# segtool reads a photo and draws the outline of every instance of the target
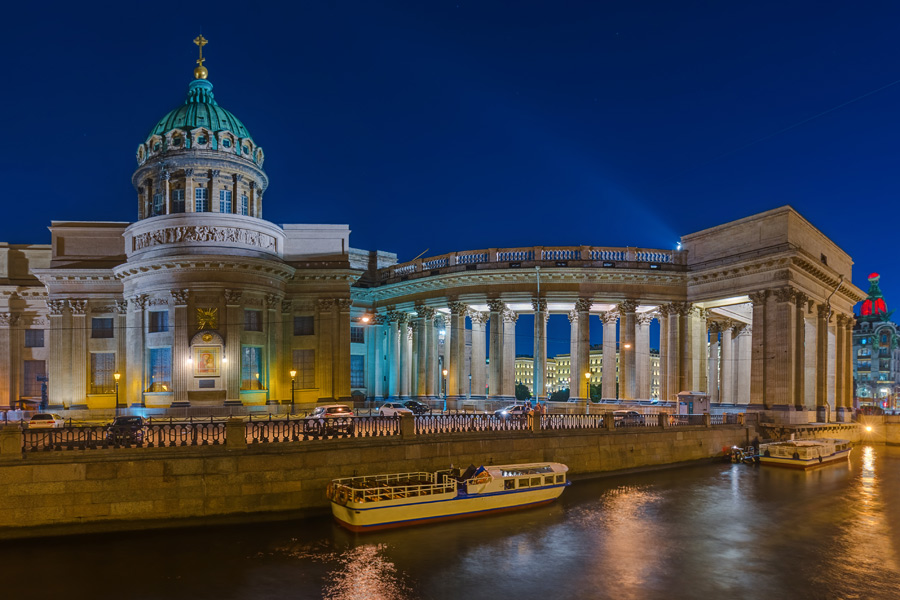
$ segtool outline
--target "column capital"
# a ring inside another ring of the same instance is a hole
[[[797,292],[794,288],[789,286],[785,286],[774,290],[774,297],[777,302],[785,303],[786,302],[796,302],[797,298]]]
[[[381,314],[375,314],[373,317],[372,321],[373,325],[384,325],[385,321],[387,320],[385,315]]]
[[[769,292],[768,290],[759,290],[761,291],[754,292],[748,295],[754,307],[764,305],[768,296]]]
[[[567,313],[567,316],[570,323],[574,323],[578,321],[578,315],[577,311],[573,309]]]
[[[648,311],[649,312],[637,313],[636,315],[637,323],[642,326],[650,324],[656,316],[654,312]]]
[[[149,296],[146,294],[141,294],[132,296],[129,300],[133,308],[137,311],[143,310],[147,307],[149,300]]]
[[[128,303],[127,299],[115,299],[115,306],[117,314],[123,315],[127,313]]]
[[[534,312],[547,312],[547,303],[546,299],[540,298],[535,298],[531,301]]]
[[[193,168],[186,168],[185,170],[184,168],[184,173],[185,177],[189,177],[188,178],[193,176],[194,170]]]
[[[269,310],[274,310],[278,308],[281,299],[278,295],[274,294],[266,294],[265,299],[266,305]]]
[[[502,315],[503,321],[508,323],[510,322],[514,323],[518,320],[518,315],[515,311],[509,310],[505,310]]]
[[[323,311],[328,311],[332,310],[335,304],[335,298],[318,298],[317,301],[317,306],[318,310]]]
[[[433,320],[436,312],[434,308],[427,307],[421,306],[423,307],[417,308],[417,314],[426,320]]]
[[[578,298],[575,302],[575,310],[578,312],[586,312],[590,311],[593,303],[591,299],[587,298]]]
[[[87,299],[69,299],[68,302],[69,307],[71,310],[73,315],[83,316],[86,312],[87,306]]]
[[[292,301],[288,300],[283,300],[281,303],[281,312],[287,314],[293,312],[293,305]]]
[[[224,291],[225,305],[239,305],[241,301],[243,291],[238,290],[226,289]],[[185,295],[184,302],[180,302],[176,299],[176,303],[182,303],[187,304],[187,299]],[[175,292],[173,292],[174,297]]]
[[[210,171],[210,176],[211,178],[215,178],[219,177],[220,173],[220,170],[216,169]]]
[[[497,299],[488,299],[487,303],[491,312],[498,312],[502,313],[506,307],[505,303],[501,300]]]
[[[0,313],[0,327],[8,327],[15,326],[19,319],[19,315],[15,313],[5,312],[7,313]]]
[[[632,299],[628,299],[623,301],[618,304],[618,309],[621,314],[630,313],[634,313],[639,305],[638,301]]]
[[[612,310],[603,312],[600,316],[602,321],[604,325],[615,325],[619,318],[618,310],[614,309]]]
[[[831,311],[830,306],[823,303],[816,306],[818,318],[822,320],[826,320],[828,318]]]
[[[718,321],[714,320],[709,320],[707,323],[707,331],[710,333],[717,334],[727,329],[724,324]]]
[[[347,312],[351,310],[352,304],[352,300],[348,298],[340,298],[336,300],[337,306],[340,312]]]
[[[450,309],[450,313],[455,316],[465,316],[468,310],[468,306],[461,302],[456,301],[448,302],[448,308]]]
[[[482,325],[489,320],[489,315],[480,311],[470,310],[468,315],[473,325]]]
[[[66,300],[54,299],[56,300],[47,300],[46,303],[51,316],[62,316],[67,306]]]

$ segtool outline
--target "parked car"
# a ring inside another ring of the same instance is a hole
[[[613,413],[614,417],[615,427],[638,426],[643,426],[644,424],[645,415],[642,414],[634,410],[618,410]]]
[[[519,403],[496,410],[494,413],[495,416],[503,418],[511,416],[519,416],[527,414],[531,408],[529,404],[517,404]]]
[[[342,404],[317,406],[304,420],[304,427],[306,431],[314,433],[323,433],[326,435],[343,434],[341,433],[352,435],[354,431],[353,419],[354,415],[353,411],[349,406]]]
[[[406,407],[403,403],[397,402],[384,402],[378,409],[379,416],[391,417],[406,413],[407,414],[412,414],[412,410]]]
[[[66,420],[59,415],[54,413],[35,413],[30,419],[28,425],[28,429],[51,428],[62,428]]]
[[[413,400],[408,401],[404,402],[404,406],[412,411],[415,415],[427,414],[431,412],[431,408],[426,404],[419,401]]]
[[[139,416],[120,416],[115,418],[111,424],[107,426],[106,433],[106,441],[115,445],[124,445],[141,444],[144,439],[144,419]]]

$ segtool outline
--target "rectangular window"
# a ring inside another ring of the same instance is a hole
[[[244,309],[244,331],[262,331],[262,326],[261,311],[250,309]]]
[[[168,311],[151,311],[149,314],[149,333],[166,332],[168,331]]]
[[[313,335],[314,333],[314,317],[310,316],[294,316],[294,336]]]
[[[210,210],[207,187],[199,187],[195,189],[195,212],[209,212]]]
[[[33,348],[44,347],[44,330],[38,329],[30,330],[25,330],[25,348]]]
[[[171,190],[172,210],[173,213],[185,213],[185,195],[183,189]]]
[[[316,388],[315,377],[315,350],[309,349],[294,350],[292,358],[293,369],[297,371],[297,387],[300,389]]]
[[[364,327],[360,327],[350,326],[350,339],[351,343],[365,343]]]
[[[351,388],[360,388],[365,387],[365,356],[361,355],[351,355],[350,370],[350,382]]]
[[[232,213],[232,192],[228,190],[220,190],[220,196],[219,213]]]
[[[172,379],[172,349],[169,347],[161,348],[149,348],[149,383],[148,392],[168,392],[172,390],[171,377]]]
[[[262,383],[264,376],[264,366],[262,360],[262,347],[245,346],[242,348],[241,371],[241,390],[258,390],[265,389]]]
[[[240,214],[245,216],[249,214],[249,200],[247,195],[242,195],[240,199]]]
[[[163,215],[165,212],[163,193],[156,193],[153,197],[152,212],[152,216],[156,216]]]
[[[24,360],[24,367],[23,397],[36,398],[41,397],[42,382],[38,381],[38,377],[44,377],[46,374],[46,366],[44,360]]]
[[[113,318],[92,318],[92,332],[91,337],[95,339],[100,338],[114,338],[114,331]]]
[[[91,367],[90,390],[90,394],[110,394],[115,392],[115,381],[114,377],[115,369],[115,353],[91,353]]]

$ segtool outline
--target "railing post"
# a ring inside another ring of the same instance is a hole
[[[448,258],[448,266],[454,266],[458,264],[458,254],[459,253],[455,252],[451,254],[450,254]]]
[[[225,446],[232,449],[241,449],[247,447],[246,434],[246,427],[243,419],[231,417],[225,422]]]
[[[22,449],[23,443],[23,430],[17,425],[6,425],[0,429],[0,458],[5,459],[23,458],[23,453]]]
[[[668,413],[664,412],[658,413],[659,425],[660,427],[664,428],[668,427],[669,423]]]
[[[541,429],[541,425],[542,415],[536,412],[529,414],[531,423],[531,429],[533,433],[540,433]]]
[[[615,426],[615,419],[614,412],[605,412],[603,418],[604,428],[610,431],[614,430]]]
[[[497,261],[498,253],[498,249],[496,248],[491,248],[489,249],[488,250],[488,262],[491,263],[496,263]]]
[[[403,438],[412,438],[416,436],[415,431],[414,415],[409,413],[400,413],[400,436]]]
[[[706,428],[711,427],[711,415],[708,413],[704,413],[703,416],[702,422],[703,426],[708,427]]]

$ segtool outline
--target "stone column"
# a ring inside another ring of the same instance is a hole
[[[433,328],[429,319],[426,315],[428,309],[422,304],[416,306],[416,323],[417,327],[416,346],[417,361],[416,366],[416,382],[415,397],[421,401],[427,397],[427,377],[426,372],[428,363],[427,358],[430,336],[433,335]]]
[[[518,316],[513,310],[506,310],[503,315],[503,350],[502,354],[503,358],[502,365],[502,394],[506,399],[515,400],[515,326]]]
[[[410,354],[409,331],[409,323],[408,318],[405,314],[403,320],[400,321],[398,329],[399,343],[399,358],[400,366],[399,387],[399,397],[404,400],[409,400],[410,384],[411,358]]]
[[[488,319],[488,314],[475,311],[470,311],[469,315],[472,325],[472,337],[471,370],[472,379],[471,383],[472,395],[471,397],[475,399],[484,399],[486,396],[486,352],[485,323]]]
[[[502,357],[503,349],[503,319],[502,315],[506,308],[504,303],[500,300],[493,299],[488,301],[490,311],[489,315],[490,327],[490,353],[489,357],[490,363],[490,368],[489,397],[494,398],[502,396],[502,385],[503,361]]]
[[[693,342],[692,349],[692,356],[697,358],[692,363],[692,389],[705,392],[709,392],[707,376],[708,358],[708,333],[707,326],[708,310],[695,307],[695,311],[690,318],[692,326],[691,333]]]
[[[601,394],[604,399],[616,398],[617,368],[617,351],[616,324],[620,314],[615,310],[601,313],[602,327],[602,344],[601,381]]]
[[[828,389],[828,326],[827,321],[829,314],[829,306],[820,303],[817,308],[816,353],[816,400],[817,420],[824,423],[828,418],[828,399],[827,395]]]
[[[581,392],[586,394],[585,398],[589,401],[588,384],[586,384],[584,374],[590,371],[590,309],[592,305],[592,300],[587,298],[578,298],[575,303],[575,309],[578,316],[578,362],[579,370],[577,378],[579,382],[578,388]]]
[[[432,371],[434,375],[434,394],[436,398],[442,399],[446,391],[445,387],[446,383],[442,370],[447,366],[445,347],[450,348],[443,341],[446,337],[446,320],[443,314],[436,314],[434,319],[435,329],[433,352],[434,358]]]
[[[242,343],[241,338],[243,331],[243,320],[242,291],[229,289],[224,289],[225,309],[225,322],[223,328],[225,343],[224,354],[223,358],[228,358],[227,362],[222,362],[222,378],[225,388],[225,399],[224,403],[238,406],[242,405],[241,396]],[[188,330],[187,310],[185,307],[184,330],[185,334],[184,344],[188,345],[193,333]],[[182,290],[186,293],[183,298],[176,301],[186,305],[188,301],[186,290]],[[190,380],[194,377],[188,371],[186,385],[190,386]],[[186,353],[191,352],[191,348],[186,348]]]
[[[579,354],[578,348],[579,346],[579,325],[578,314],[574,309],[567,314],[570,324],[570,372],[569,399],[574,400],[580,397],[579,391],[581,382],[578,374],[580,370],[578,362]]]
[[[721,403],[721,399],[719,377],[719,362],[720,356],[719,347],[719,334],[722,329],[720,323],[714,322],[710,322],[708,328],[709,335],[708,370],[708,391],[710,403]]]
[[[844,402],[844,409],[842,417],[844,422],[850,422],[852,419],[853,397],[853,377],[852,373],[853,363],[852,343],[853,337],[853,330],[855,323],[855,317],[851,314],[845,319],[845,339],[843,361],[844,378],[843,379],[844,388],[843,392]]]
[[[240,184],[244,175],[238,174],[233,175],[232,196],[231,213],[235,214],[239,213],[238,205],[240,201]]]
[[[333,367],[333,395],[334,399],[344,403],[352,402],[350,379],[351,333],[350,335],[352,299],[342,298],[336,300],[336,319],[333,329],[333,351],[332,355]]]
[[[300,387],[297,380],[299,373],[295,379],[294,386],[291,388],[290,371],[294,370],[293,353],[293,303],[289,300],[283,300],[280,304],[281,318],[281,323],[280,327],[281,333],[280,341],[281,345],[280,359],[279,363],[282,371],[285,375],[286,381],[288,399],[288,403],[296,402],[296,388]]]
[[[668,342],[669,342],[670,310],[669,305],[661,305],[657,310],[658,317],[660,325],[659,352],[659,365],[660,369],[659,380],[659,401],[664,402],[670,400],[671,396],[668,385],[668,357],[670,352]]]
[[[766,318],[767,331],[766,342],[766,376],[767,380],[766,401],[766,408],[785,411],[793,408],[795,387],[797,330],[796,323],[796,290],[788,286],[776,290],[770,295]]]
[[[795,291],[793,299],[794,303],[790,308],[792,318],[791,325],[794,337],[792,352],[792,360],[793,366],[791,375],[793,380],[792,401],[794,410],[799,411],[805,410],[805,381],[806,343],[805,310],[809,300],[807,295]]]
[[[534,334],[533,367],[533,385],[532,396],[538,400],[547,400],[546,378],[547,358],[547,347],[546,328],[549,315],[547,311],[547,301],[543,299],[531,299],[534,312]]]
[[[127,372],[126,376],[127,388],[120,399],[129,405],[143,406],[143,392],[146,386],[145,334],[146,328],[145,322],[146,308],[148,301],[148,295],[142,294],[130,298],[129,303],[132,309],[127,315],[126,320],[128,332],[127,351]],[[120,395],[123,388],[120,384]]]
[[[434,322],[435,312],[433,308],[424,308],[423,311],[425,326],[427,330],[426,347],[424,355],[419,359],[425,361],[425,390],[424,395],[431,399],[437,397],[437,387],[436,382],[438,381],[437,370],[437,333]]]
[[[747,409],[754,410],[762,410],[766,408],[766,387],[767,383],[766,356],[766,306],[768,294],[768,290],[764,290],[750,294],[752,305],[752,329],[750,375],[750,404]]]
[[[372,373],[372,386],[369,392],[369,396],[376,401],[383,401],[385,396],[386,362],[386,356],[385,349],[386,341],[385,315],[378,314],[373,317],[373,324],[371,330],[372,335],[369,336],[371,345],[369,369]]]
[[[419,356],[418,351],[420,334],[425,335],[420,331],[419,324],[419,320],[410,315],[410,359],[411,363],[410,368],[410,374],[409,393],[410,397],[418,397],[418,384]],[[424,363],[424,356],[421,361]]]
[[[734,390],[735,386],[734,379],[734,363],[733,324],[732,322],[718,323],[721,334],[720,351],[720,367],[719,372],[720,376],[719,397],[719,402],[725,404],[735,404]]]
[[[667,363],[667,390],[669,395],[667,400],[676,400],[676,394],[683,390],[681,388],[681,375],[680,371],[681,353],[681,339],[679,323],[681,319],[679,312],[682,303],[673,303],[668,306],[669,310],[668,329],[667,338],[668,336],[667,348],[668,352]]]
[[[803,312],[804,316],[804,328],[805,332],[804,339],[804,409],[808,411],[814,411],[816,406],[817,386],[816,388],[817,374],[817,318],[812,300],[808,300]]]
[[[70,299],[69,304],[72,313],[71,346],[72,350],[71,375],[71,391],[70,408],[87,408],[87,396],[88,366],[89,356],[87,350],[88,329],[86,325],[86,319],[87,299]]]
[[[182,406],[189,406],[189,392],[193,378],[192,369],[190,339],[192,335],[188,321],[189,289],[170,290],[173,304],[173,330],[172,369],[173,405]],[[229,358],[229,362],[223,365],[223,375],[226,391],[226,399],[238,400],[240,381],[240,334],[226,334],[225,356]],[[242,321],[233,321],[235,306],[239,316],[241,292],[225,290],[226,308],[226,316],[229,324]]]
[[[647,400],[651,399],[651,390],[652,372],[650,356],[650,327],[654,314],[645,312],[636,315],[635,351],[636,374],[637,390],[636,395],[638,399]]]
[[[627,300],[619,304],[619,312],[623,317],[621,332],[622,342],[619,349],[622,375],[622,383],[620,387],[621,397],[627,400],[632,400],[636,398],[637,387],[635,350],[636,340],[636,309],[639,303],[634,300]]]
[[[22,361],[16,337],[16,326],[19,316],[14,313],[6,312],[0,314],[0,406],[12,408],[15,404],[19,394],[19,388],[16,376],[18,364]]]
[[[468,308],[463,302],[449,302],[450,316],[450,357],[448,371],[448,408],[457,408],[457,402],[466,396],[467,381],[465,377],[465,319]]]
[[[749,406],[751,399],[752,351],[753,332],[751,325],[743,325],[739,331],[736,327],[733,334],[734,354],[736,360],[735,375],[735,403]]]
[[[281,334],[281,329],[277,314],[281,299],[274,294],[267,294],[265,298],[266,308],[263,326],[265,332],[267,344],[266,351],[266,388],[268,393],[267,404],[290,403],[290,376],[286,371],[282,371],[278,360]],[[284,393],[285,383],[288,391]],[[282,377],[286,378],[286,382],[282,382]]]
[[[115,322],[116,329],[115,333],[116,345],[116,372],[120,373],[119,388],[119,402],[122,403],[122,394],[127,388],[127,339],[128,335],[127,324],[127,309],[128,305],[127,300],[121,299],[115,300],[116,313]]]
[[[65,349],[67,339],[71,339],[64,319],[67,308],[66,300],[47,300],[49,315],[48,345],[49,349],[48,380],[48,390],[49,406],[58,409],[62,409],[67,387],[67,370],[66,365],[70,358]]]
[[[689,302],[679,303],[677,310],[678,334],[681,344],[679,360],[679,383],[677,387],[679,391],[691,391],[695,389],[694,373],[693,322],[694,307]]]
[[[387,314],[388,325],[387,330],[387,391],[386,398],[394,400],[398,398],[399,394],[400,366],[400,354],[399,332],[400,328],[399,324],[402,316],[399,312],[392,311]]]
[[[845,325],[846,317],[842,314],[836,314],[835,348],[836,352],[835,387],[835,419],[839,422],[843,422],[844,410],[844,400],[843,396],[844,390],[844,371],[843,366],[845,335]]]
[[[334,376],[335,366],[332,361],[333,353],[335,320],[334,315],[335,300],[331,298],[319,298],[316,305],[317,311],[317,356],[316,367],[319,386],[319,394],[318,401],[325,402],[333,402],[337,393],[334,387]]]

